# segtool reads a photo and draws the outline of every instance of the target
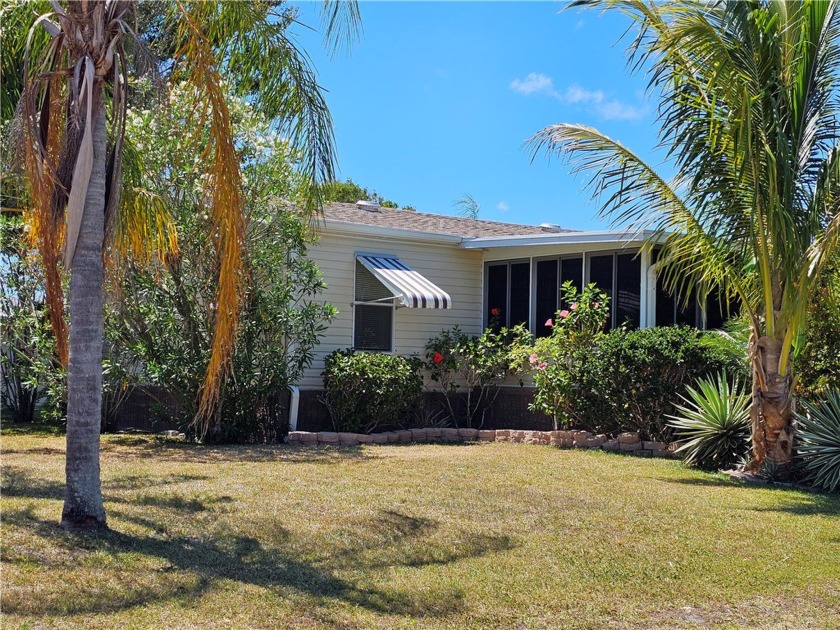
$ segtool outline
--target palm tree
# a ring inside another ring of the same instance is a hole
[[[794,429],[792,416],[795,355],[807,325],[809,299],[828,260],[836,254],[840,231],[840,148],[838,144],[838,70],[840,66],[840,26],[836,0],[790,1],[750,0],[658,3],[641,0],[596,0],[577,4],[619,10],[630,16],[640,29],[629,50],[632,68],[648,67],[651,91],[662,93],[659,137],[677,175],[669,182],[625,146],[588,126],[562,124],[545,128],[528,141],[535,154],[543,150],[569,160],[573,173],[587,173],[587,185],[602,201],[599,212],[625,227],[655,230],[647,248],[662,241],[665,286],[685,294],[696,288],[702,297],[715,288],[739,300],[750,322],[751,336],[753,471],[768,463],[785,465],[790,461]]]
[[[330,116],[307,56],[297,49],[284,30],[296,15],[281,2],[193,2],[185,0],[156,4],[155,22],[144,34],[164,41],[169,57],[161,64],[150,58],[148,37],[138,35],[135,0],[81,0],[62,3],[52,0],[52,11],[36,18],[29,39],[43,26],[52,39],[37,51],[27,46],[24,74],[25,84],[20,106],[30,203],[28,219],[43,261],[47,283],[47,298],[62,360],[68,365],[66,486],[61,525],[69,529],[95,529],[107,527],[100,486],[99,443],[102,390],[103,283],[106,265],[116,251],[134,251],[171,242],[171,223],[165,219],[165,208],[130,189],[131,179],[123,170],[125,117],[132,78],[145,72],[154,84],[163,86],[157,73],[162,67],[170,80],[191,83],[199,93],[195,114],[207,136],[184,141],[202,141],[206,178],[205,196],[208,214],[214,219],[212,237],[219,258],[212,351],[202,392],[199,434],[206,434],[216,413],[219,385],[227,367],[234,335],[243,273],[243,231],[240,169],[232,134],[222,75],[234,77],[233,90],[258,97],[253,101],[268,113],[298,152],[300,169],[309,186],[302,205],[309,213],[319,207],[321,183],[334,179],[334,151]],[[337,44],[353,35],[358,19],[358,6],[352,2],[327,2],[324,9],[327,37]],[[69,344],[63,310],[60,265],[69,271]]]

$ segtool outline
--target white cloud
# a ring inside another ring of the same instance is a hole
[[[538,93],[543,93],[556,96],[557,94],[554,88],[552,79],[546,75],[532,72],[527,75],[524,80],[514,79],[510,84],[510,88],[520,93],[528,95]]]
[[[607,97],[603,90],[597,89],[588,89],[576,84],[571,85],[561,92],[555,88],[552,78],[546,75],[532,72],[523,79],[514,79],[510,85],[511,89],[525,95],[544,94],[552,97],[566,104],[582,106],[586,110],[605,120],[639,120],[647,114],[648,109],[644,104],[642,98],[637,94],[638,104],[629,104],[617,99]]]
[[[505,212],[509,210],[509,204],[505,201],[500,201],[496,206],[497,210],[502,211],[500,212]]]
[[[598,105],[599,115],[607,120],[638,120],[645,116],[648,110],[646,106],[635,106],[623,103],[616,100],[612,100]]]
[[[603,92],[599,90],[590,91],[578,85],[574,84],[566,88],[561,100],[567,103],[572,104],[586,103],[599,104],[603,102],[604,96]]]
[[[561,100],[569,104],[577,104],[586,106],[600,117],[606,120],[637,120],[643,117],[647,112],[647,108],[643,105],[632,105],[616,99],[608,99],[602,90],[589,90],[578,85],[574,84],[566,88]],[[636,97],[641,101],[638,92]]]

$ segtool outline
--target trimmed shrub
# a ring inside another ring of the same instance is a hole
[[[422,388],[422,380],[419,374],[420,360],[414,356],[409,358],[381,353],[359,352],[350,349],[333,352],[326,357],[323,375],[325,391],[323,401],[327,407],[335,430],[340,431],[369,433],[381,426],[402,425],[416,413]]]
[[[714,378],[704,378],[697,381],[697,388],[687,387],[688,396],[683,398],[687,405],[677,405],[678,415],[671,416],[670,426],[681,443],[677,451],[688,465],[709,470],[729,469],[749,454],[751,429],[750,410],[750,396],[736,378],[731,387],[725,375],[719,374]]]
[[[600,337],[589,353],[581,356],[570,368],[574,386],[570,390],[568,407],[575,423],[599,433],[615,434],[624,431],[638,431],[650,439],[670,441],[672,430],[667,424],[666,414],[672,413],[680,395],[687,395],[687,386],[704,377],[723,371],[729,378],[748,379],[747,365],[739,353],[734,353],[723,346],[705,341],[706,333],[690,327],[656,327],[637,330],[615,329]]]
[[[805,400],[799,401],[804,411],[797,414],[799,426],[797,434],[797,453],[808,480],[820,487],[829,491],[840,491],[840,390],[827,391],[825,400],[816,403]]]

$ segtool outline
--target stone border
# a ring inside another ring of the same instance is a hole
[[[290,443],[348,445],[404,443],[451,443],[468,441],[489,442],[508,442],[547,445],[563,448],[597,449],[612,452],[619,452],[646,457],[676,457],[672,446],[662,442],[642,441],[638,433],[622,433],[611,439],[606,434],[594,435],[587,431],[567,430],[553,431],[489,430],[445,428],[426,428],[367,434],[336,432],[315,432],[295,431],[288,434],[286,441]]]

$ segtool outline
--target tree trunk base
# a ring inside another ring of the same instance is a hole
[[[101,520],[89,515],[83,516],[62,515],[60,524],[60,528],[71,533],[84,533],[96,531],[100,532],[109,530],[106,520],[104,518]]]

